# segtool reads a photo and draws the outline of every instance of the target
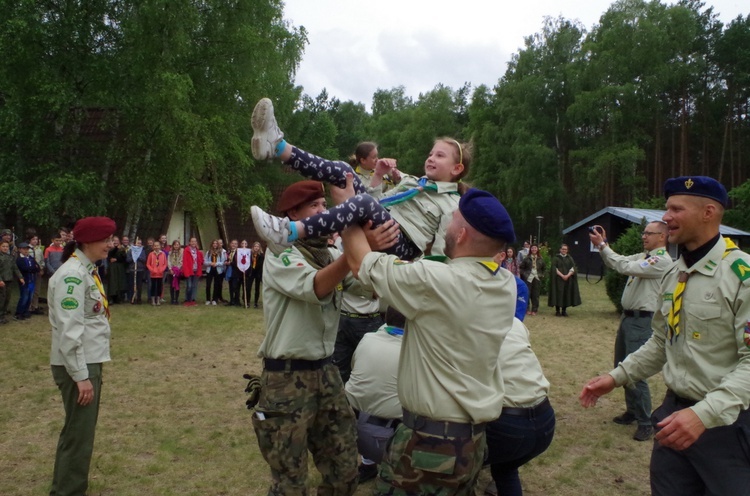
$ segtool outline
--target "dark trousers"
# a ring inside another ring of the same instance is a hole
[[[207,272],[206,277],[206,301],[211,301],[218,302],[220,290],[220,286],[223,276],[222,274],[218,274],[216,268],[211,268],[209,272]]]
[[[4,281],[4,286],[0,288],[0,320],[4,320],[8,311],[11,296],[11,288],[13,283],[13,279],[8,281]]]
[[[535,278],[531,283],[524,281],[528,288],[529,292],[529,296],[531,304],[530,307],[530,311],[537,312],[539,307],[539,301],[541,286],[541,282],[539,278]]]
[[[527,416],[521,416],[502,414],[498,419],[487,424],[486,432],[487,438],[488,455],[485,465],[490,465],[490,470],[500,496],[521,496],[523,493],[519,476],[518,468],[545,451],[551,443],[553,438],[556,424],[554,411],[551,407],[538,415],[531,413]]]
[[[179,277],[178,281],[176,290],[173,286],[174,274],[168,274],[167,279],[167,283],[169,287],[170,291],[171,303],[177,303],[179,298],[180,289],[179,288]]]
[[[197,294],[198,281],[199,275],[191,275],[186,278],[186,302],[194,302]]]
[[[629,355],[639,349],[652,336],[651,317],[632,317],[622,316],[616,337],[614,353],[614,363],[616,367]],[[624,388],[627,411],[635,416],[639,425],[651,425],[651,417],[652,407],[650,391],[648,384],[644,379],[629,387]]]
[[[255,294],[254,301],[254,305],[257,306],[258,304],[260,293],[260,287],[262,280],[262,275],[257,273],[253,269],[250,273],[249,277],[247,281],[247,285],[246,289],[247,293],[248,305],[251,298],[253,285],[254,283]]]
[[[694,444],[681,452],[660,445],[655,440],[650,465],[651,489],[654,496],[700,496],[707,495],[736,496],[747,495],[750,490],[750,411],[746,410],[741,412],[736,421],[731,425],[707,429]],[[675,412],[689,406],[680,402],[669,390],[661,406],[655,410],[652,417],[654,425]]]
[[[156,278],[152,277],[150,281],[150,293],[152,298],[160,299],[162,294],[163,288],[163,278],[161,277]]]
[[[20,296],[16,307],[16,315],[20,316],[29,314],[29,309],[33,295],[35,284],[33,277],[25,280],[25,284],[19,285]]]
[[[128,301],[132,302],[135,294],[135,301],[139,303],[141,302],[142,292],[144,279],[143,276],[145,271],[138,271],[136,275],[131,272],[126,274],[127,286],[127,297]]]
[[[354,318],[342,314],[340,318],[338,331],[332,358],[333,363],[338,367],[343,383],[347,382],[351,373],[351,363],[354,352],[357,346],[365,334],[376,331],[383,323],[383,321],[379,314],[376,316],[364,318]]]
[[[229,281],[230,293],[230,305],[240,306],[244,306],[245,302],[242,298],[244,292],[245,286],[245,276],[241,271],[237,270],[237,275],[233,274]]]
[[[102,375],[102,364],[88,364],[89,377],[94,389],[94,400],[88,405],[82,406],[77,403],[78,397],[78,387],[67,372],[64,366],[51,366],[52,374],[55,382],[61,393],[66,416],[64,425],[60,434],[56,454],[50,496],[79,496],[85,494],[88,486],[89,468],[93,450],[96,424],[98,417],[101,393]]]

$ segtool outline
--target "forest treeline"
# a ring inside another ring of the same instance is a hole
[[[593,27],[563,18],[547,18],[506,66],[499,60],[496,86],[450,88],[439,83],[430,91],[411,99],[403,87],[377,90],[369,103],[341,101],[325,91],[313,97],[292,82],[307,43],[306,29],[286,22],[281,0],[90,0],[86,2],[15,0],[0,1],[0,224],[53,226],[81,215],[106,213],[126,217],[129,224],[154,214],[155,206],[181,199],[193,212],[234,208],[246,213],[252,203],[269,204],[271,186],[294,179],[276,167],[254,163],[249,152],[249,115],[259,97],[272,96],[285,132],[293,143],[324,156],[346,158],[360,140],[377,141],[381,156],[397,157],[401,170],[418,174],[435,137],[450,136],[473,143],[475,159],[468,182],[496,193],[509,208],[520,236],[536,235],[540,215],[545,239],[559,238],[561,229],[605,206],[662,207],[661,187],[666,177],[703,173],[717,178],[731,190],[732,204],[725,223],[750,230],[750,14],[723,24],[713,9],[698,1],[686,0],[670,5],[657,1],[621,0],[612,4]]]

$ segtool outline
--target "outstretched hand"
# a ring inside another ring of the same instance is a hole
[[[610,374],[605,374],[589,380],[583,388],[579,396],[579,402],[583,408],[588,408],[596,405],[598,398],[612,391],[616,385],[614,379]]]

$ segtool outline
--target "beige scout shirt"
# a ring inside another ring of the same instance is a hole
[[[402,336],[389,334],[386,330],[387,325],[383,325],[375,332],[365,334],[357,347],[353,356],[351,376],[345,385],[345,391],[351,406],[358,410],[378,417],[392,419],[402,417],[401,403],[398,398],[397,383],[399,359],[401,350]]]
[[[544,400],[548,395],[550,385],[543,373],[540,362],[531,348],[528,329],[519,319],[514,318],[512,328],[506,336],[500,351],[498,366],[502,369],[505,391],[503,405],[507,407],[528,408],[536,406]]]
[[[606,266],[622,274],[630,276],[627,282],[621,298],[621,303],[624,310],[638,310],[654,312],[661,306],[659,287],[660,280],[664,275],[674,264],[668,252],[663,248],[653,249],[646,254],[642,253],[627,256],[619,255],[607,245],[599,252]]]
[[[292,246],[275,257],[269,252],[265,258],[263,284],[263,298],[266,333],[257,355],[264,358],[318,360],[332,355],[339,323],[341,291],[337,289],[320,299],[315,295],[314,280],[317,270],[309,264],[297,247]],[[330,249],[334,260],[342,255],[337,249]]]
[[[692,408],[707,428],[733,424],[741,410],[747,409],[750,404],[750,257],[742,251],[733,251],[723,258],[726,242],[721,238],[705,257],[688,269],[681,257],[660,284],[664,302],[652,321],[653,334],[651,339],[610,373],[618,385],[635,382],[662,371],[666,385],[679,396],[700,401]],[[690,273],[684,294],[680,322],[681,332],[670,343],[667,339],[667,319],[680,270]]]
[[[96,267],[80,250],[76,249],[75,256],[66,261],[49,280],[48,289],[49,320],[52,327],[52,341],[50,359],[51,365],[65,366],[68,373],[75,382],[86,380],[88,376],[87,363],[100,363],[110,361],[110,327],[102,300],[103,298],[92,275]]]
[[[395,205],[389,208],[390,215],[398,222],[402,230],[422,252],[434,241],[431,253],[433,255],[444,255],[444,238],[447,226],[451,221],[453,212],[457,209],[460,197],[456,182],[440,182],[428,181],[428,184],[433,184],[437,186],[437,191],[425,190],[411,199]],[[383,196],[387,197],[417,187],[420,178],[404,174],[398,186]]]
[[[388,304],[399,310],[407,319],[398,372],[398,393],[403,407],[414,413],[436,420],[479,423],[496,419],[501,410],[503,398],[503,381],[501,371],[497,364],[501,344],[512,324],[516,299],[516,283],[510,271],[488,269],[495,266],[490,259],[468,257],[451,260],[446,264],[430,260],[409,263],[401,261],[394,256],[373,252],[365,256],[359,272],[361,282],[372,289]]]

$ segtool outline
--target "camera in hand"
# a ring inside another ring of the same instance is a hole
[[[588,229],[589,232],[593,234],[595,233],[602,234],[602,228],[598,226],[589,226]]]

